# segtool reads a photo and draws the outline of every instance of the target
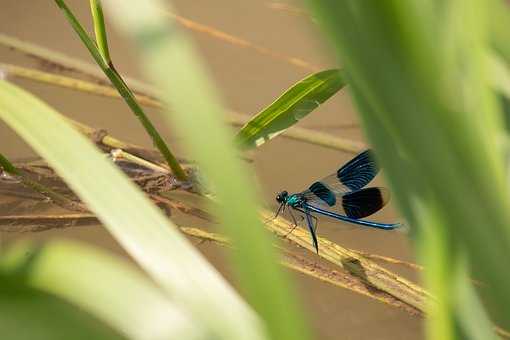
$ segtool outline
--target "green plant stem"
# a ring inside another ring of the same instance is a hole
[[[106,64],[111,63],[111,59],[109,53],[106,30],[102,8],[100,0],[90,0],[91,12],[93,18],[95,35],[96,37],[96,43],[99,50]]]
[[[7,172],[12,175],[20,176],[21,174],[19,170],[3,155],[0,152],[0,166]]]
[[[67,6],[63,0],[55,0],[56,3],[63,12],[66,18],[87,48],[97,63],[125,101],[129,107],[139,120],[152,139],[154,144],[158,149],[178,179],[183,180],[187,180],[187,176],[177,160],[164,141],[137,101],[134,95],[120,75],[116,70],[111,62],[106,63],[98,48],[88,35],[82,26],[72,12]]]

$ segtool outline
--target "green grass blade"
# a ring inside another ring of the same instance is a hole
[[[186,308],[199,323],[219,337],[227,339],[237,339],[241,338],[258,339],[262,338],[259,320],[241,299],[214,269],[189,243],[177,229],[114,164],[108,161],[87,139],[72,128],[64,118],[44,103],[21,89],[5,81],[0,81],[0,118],[19,134],[34,150],[46,160],[98,218],[126,250],[154,279],[163,288],[172,295],[178,305]]]
[[[236,136],[236,142],[243,148],[253,148],[261,145],[280,134],[303,118],[336,93],[346,84],[344,75],[341,70],[335,69],[318,72],[311,75],[298,82],[286,91],[274,102],[256,115],[248,122],[243,126]]]
[[[275,339],[303,339],[308,337],[307,325],[298,310],[295,296],[289,286],[288,279],[279,267],[270,236],[259,220],[255,181],[247,168],[239,160],[234,146],[232,133],[224,123],[224,113],[215,89],[209,81],[193,47],[182,31],[176,29],[161,10],[165,8],[163,1],[126,2],[122,0],[112,0],[104,3],[118,26],[133,37],[139,49],[144,69],[163,95],[163,102],[166,107],[172,107],[172,112],[165,110],[164,115],[173,126],[181,131],[184,143],[190,152],[190,156],[196,159],[205,178],[213,186],[219,203],[216,210],[225,232],[235,246],[233,258],[242,289],[246,292],[249,301],[265,321],[271,337]]]
[[[18,169],[2,154],[0,152],[0,168],[2,168],[7,172],[11,174],[18,175],[19,173]]]
[[[103,13],[102,9],[101,0],[90,0],[91,11],[93,19],[94,24],[94,28],[96,39],[96,43],[105,64],[111,64],[111,59],[109,53],[106,30]]]
[[[64,0],[54,0],[63,13],[70,24],[78,35],[97,63],[109,79],[135,115],[149,135],[169,166],[177,177],[182,180],[186,180],[187,176],[171,151],[155,127],[149,119],[137,101],[134,95],[118,72],[113,67],[112,63],[106,64],[100,51],[79,22],[70,9],[66,4]]]
[[[131,339],[163,339],[178,338],[195,339],[204,335],[199,325],[191,320],[188,313],[175,307],[175,305],[161,289],[127,262],[92,247],[68,241],[60,241],[41,246],[35,246],[24,243],[13,245],[0,257],[0,275],[12,285],[28,287],[42,292],[49,293],[70,303],[89,313],[116,331]]]

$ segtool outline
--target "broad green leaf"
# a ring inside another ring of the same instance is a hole
[[[253,148],[261,145],[280,134],[303,118],[340,90],[346,84],[344,75],[342,71],[337,69],[331,69],[312,74],[295,84],[273,103],[257,114],[241,128],[236,137],[236,142],[243,148]]]
[[[185,238],[171,221],[165,216],[147,198],[113,163],[109,161],[83,136],[79,133],[60,115],[50,107],[27,92],[4,80],[0,80],[0,118],[19,134],[30,146],[46,160],[98,218],[122,246],[161,287],[173,297],[178,305],[187,309],[197,322],[218,337],[239,339],[247,332],[256,335],[261,323],[254,313],[217,272]]]
[[[25,243],[13,245],[0,258],[0,311],[0,322],[3,335],[6,339],[22,339],[31,332],[40,332],[31,339],[51,338],[84,339],[91,335],[80,329],[90,325],[92,317],[85,315],[85,311],[113,329],[131,339],[197,338],[203,330],[189,318],[188,313],[177,308],[164,292],[132,265],[101,250],[74,242],[60,241],[41,246],[35,246]],[[79,308],[67,306],[60,299]],[[17,330],[17,336],[14,327],[25,324]],[[109,338],[104,336],[100,337],[96,335],[91,338]],[[10,336],[6,336],[6,332],[10,332]]]

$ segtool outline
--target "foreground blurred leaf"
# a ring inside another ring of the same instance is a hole
[[[143,69],[158,88],[166,108],[162,113],[174,130],[178,129],[182,133],[183,143],[190,152],[189,156],[196,159],[204,178],[213,185],[218,204],[215,206],[221,226],[236,247],[232,254],[240,285],[249,301],[264,320],[271,337],[275,339],[303,339],[308,337],[307,326],[297,307],[298,301],[289,284],[288,278],[278,265],[270,234],[264,228],[257,213],[258,207],[257,184],[249,170],[238,159],[231,132],[224,122],[224,110],[219,102],[216,87],[209,81],[202,63],[190,41],[164,13],[167,2],[159,0],[131,2],[120,0],[111,0],[103,3],[110,5],[109,12],[119,27],[133,38],[140,53]],[[250,332],[244,331],[244,340]]]
[[[237,134],[236,141],[242,148],[253,148],[261,145],[280,134],[303,118],[336,93],[346,84],[342,70],[334,69],[316,73],[309,76],[295,84],[273,103],[250,119]]]
[[[437,305],[430,309],[429,328],[431,338],[445,339],[458,337],[458,319],[467,317],[454,309],[460,296],[456,292],[460,284],[470,285],[466,274],[452,281],[452,272],[460,258],[466,258],[471,275],[484,282],[484,303],[495,322],[506,328],[510,327],[510,277],[506,263],[502,259],[507,258],[510,247],[510,200],[503,162],[502,141],[505,135],[501,116],[489,81],[487,51],[489,36],[488,23],[495,19],[488,14],[487,2],[479,0],[421,1],[322,1],[310,1],[330,35],[349,77],[349,83],[365,127],[394,192],[400,207],[416,233],[418,246],[429,251],[422,256],[425,267],[438,269],[426,273],[432,293],[438,297]],[[424,237],[425,231],[435,236],[434,244],[440,244],[444,251],[440,254],[429,237]],[[476,313],[486,313],[481,307]],[[475,327],[485,327],[484,322]]]
[[[70,332],[67,339],[79,337],[85,339],[88,333],[81,333],[81,329],[90,323],[88,315],[81,316],[82,322],[70,325],[60,318],[78,319],[83,310],[130,339],[144,339],[197,338],[202,331],[198,325],[192,322],[186,313],[178,309],[158,287],[136,269],[123,261],[91,247],[70,242],[56,242],[43,246],[34,246],[24,243],[11,246],[0,259],[1,292],[6,293],[0,300],[2,332],[13,331],[6,339],[20,339],[24,337],[16,337],[13,328],[4,329],[6,324],[11,326],[25,324],[21,329],[27,330],[27,326],[33,324],[39,335],[34,335],[31,339],[41,339],[45,333],[53,334],[50,338],[58,338],[58,330]],[[74,309],[55,298],[51,298],[44,293],[51,294],[80,308]],[[53,308],[64,309],[57,312]],[[30,315],[36,310],[38,315]],[[74,327],[74,334],[69,329]]]
[[[255,339],[260,333],[260,322],[255,315],[216,271],[189,243],[177,229],[113,163],[108,161],[88,140],[77,131],[61,116],[47,105],[23,90],[5,81],[0,81],[0,117],[12,128],[37,152],[42,156],[99,219],[125,249],[153,278],[162,287],[173,297],[178,305],[189,310],[195,320],[218,337],[239,339],[249,333]]]

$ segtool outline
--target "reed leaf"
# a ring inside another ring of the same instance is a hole
[[[100,53],[104,60],[107,65],[111,63],[107,39],[106,29],[101,2],[101,0],[90,0],[91,11],[93,19],[95,35],[96,37],[96,43]]]
[[[303,118],[327,100],[345,86],[344,74],[339,69],[333,69],[315,73],[307,77],[295,84],[287,90],[273,103],[250,119],[241,129],[236,136],[236,141],[242,149],[248,149],[258,147],[280,134]]]

